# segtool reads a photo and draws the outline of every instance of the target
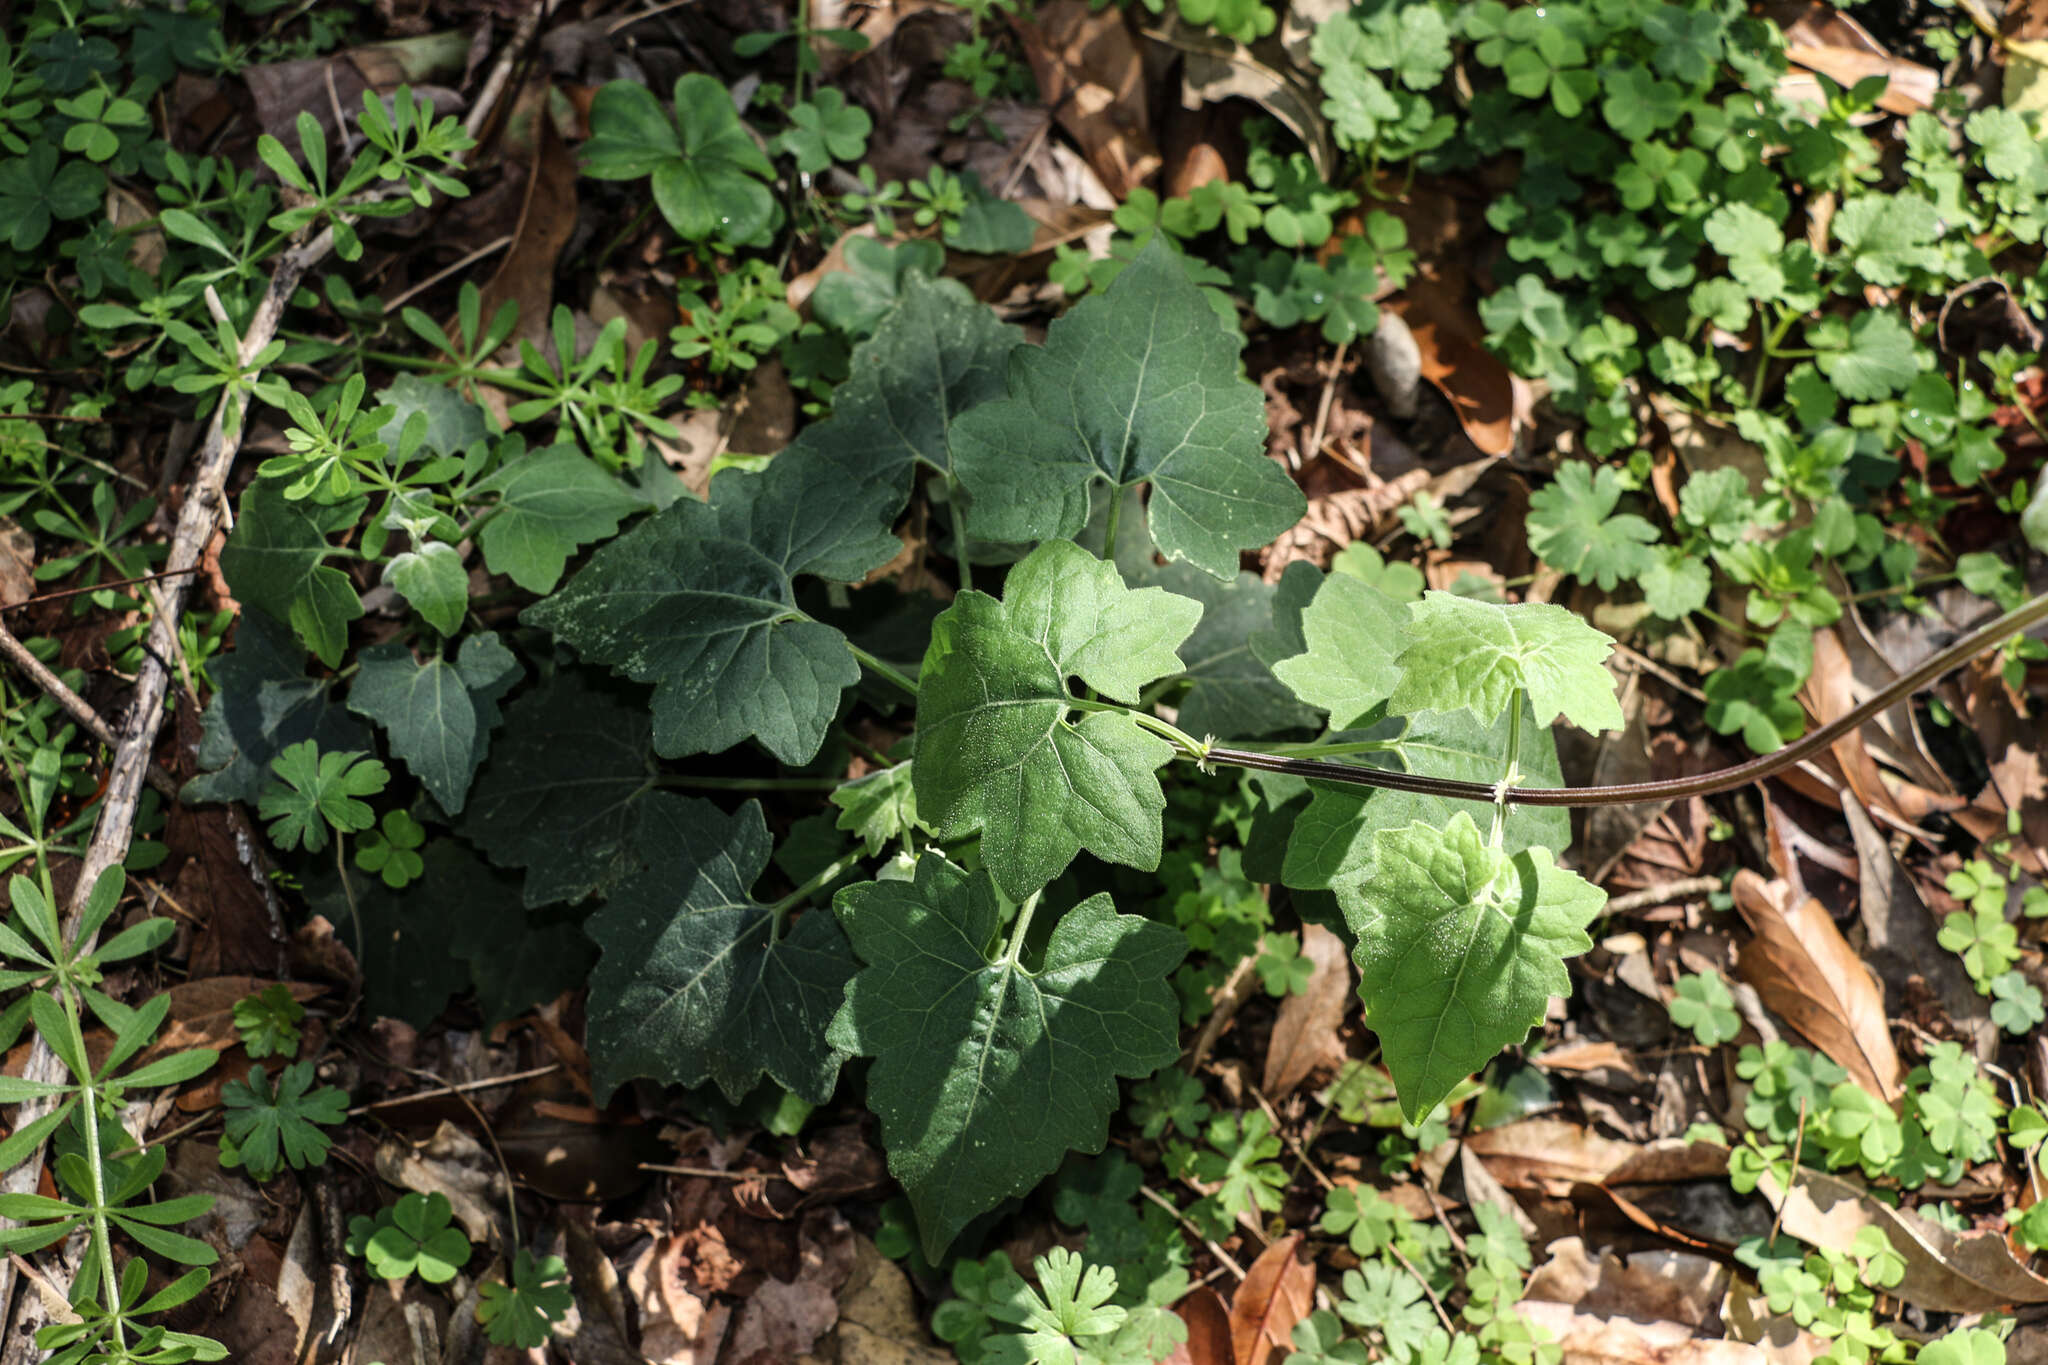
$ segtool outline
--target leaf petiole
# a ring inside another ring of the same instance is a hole
[[[918,694],[918,685],[916,680],[890,664],[849,641],[848,648],[858,662],[885,680],[894,684],[914,699]]]

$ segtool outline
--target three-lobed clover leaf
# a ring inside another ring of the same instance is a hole
[[[272,822],[267,832],[274,843],[287,850],[301,848],[317,853],[327,846],[331,832],[348,833],[369,828],[374,818],[370,806],[356,798],[381,793],[390,779],[385,765],[358,752],[322,753],[311,739],[287,747],[271,761],[275,779],[264,788],[257,807],[262,818]]]
[[[1051,325],[1044,346],[1019,348],[1009,357],[1008,396],[965,413],[954,429],[955,468],[969,495],[968,530],[977,537],[1012,542],[1073,537],[1089,519],[1092,489],[1150,484],[1149,529],[1161,552],[1227,580],[1237,572],[1239,551],[1263,544],[1299,519],[1307,505],[1298,487],[1264,452],[1265,422],[1260,391],[1241,374],[1242,333],[1222,322],[1163,237],[1156,237],[1105,291],[1082,300]]]
[[[1558,715],[1590,732],[1619,728],[1624,720],[1604,662],[1614,642],[1568,609],[1550,604],[1496,605],[1433,590],[1412,606],[1405,646],[1396,660],[1401,676],[1388,702],[1394,714],[1467,709],[1488,724],[1503,713],[1516,692],[1526,693],[1539,723],[1548,724]]]
[[[510,1285],[490,1279],[479,1286],[478,1320],[484,1324],[491,1342],[528,1351],[543,1346],[552,1335],[555,1325],[565,1320],[574,1301],[564,1260],[556,1255],[540,1260],[523,1247],[514,1258]]]
[[[793,105],[789,111],[790,127],[778,136],[775,144],[795,160],[798,170],[806,174],[818,174],[836,162],[855,162],[864,154],[873,123],[865,108],[848,102],[843,92],[835,87],[820,88],[812,99]]]
[[[936,1262],[965,1224],[1006,1197],[1029,1191],[1072,1150],[1100,1151],[1118,1101],[1116,1077],[1149,1075],[1177,1056],[1179,1010],[1168,977],[1187,949],[1179,933],[1138,916],[1119,915],[1103,893],[1062,914],[1035,967],[1013,951],[990,950],[1002,921],[995,886],[985,870],[969,874],[934,853],[919,858],[912,881],[859,883],[838,893],[834,907],[862,962],[830,1027],[831,1042],[848,1053],[876,1058],[869,1075],[869,1103],[880,1118],[891,1169],[911,1196],[927,1253]]]
[[[981,833],[980,855],[1006,893],[1019,900],[1057,876],[1083,847],[1107,859],[1150,870],[1159,864],[1165,800],[1154,772],[1174,751],[1121,710],[1090,710],[1077,725],[1069,718],[1082,701],[1068,687],[1071,676],[1114,699],[1135,703],[1147,683],[1182,671],[1175,649],[1197,625],[1199,605],[1156,588],[1127,589],[1114,567],[1068,541],[1050,541],[1012,569],[1001,601],[976,591],[964,592],[935,620],[919,683],[914,789],[920,816],[945,839]]]
[[[638,847],[646,868],[613,892],[585,928],[603,954],[591,975],[586,1033],[595,1089],[603,1097],[634,1076],[689,1086],[712,1080],[735,1103],[765,1076],[814,1104],[831,1096],[845,1051],[826,1034],[855,966],[846,936],[830,912],[815,909],[789,923],[794,904],[757,902],[750,891],[769,861],[770,841],[760,804],[751,802],[729,815],[707,801],[662,794],[649,798],[640,816]]]
[[[314,1088],[315,1064],[309,1060],[282,1067],[273,1086],[264,1067],[252,1067],[246,1081],[228,1081],[220,1091],[225,1115],[220,1157],[223,1167],[244,1167],[255,1179],[268,1181],[287,1167],[300,1170],[324,1164],[332,1139],[321,1129],[340,1124],[347,1115],[348,1095],[331,1084]]]
[[[1571,982],[1563,961],[1592,947],[1586,929],[1606,901],[1603,892],[1555,863],[1549,850],[1535,847],[1512,855],[1489,845],[1469,815],[1460,811],[1443,827],[1419,823],[1375,833],[1368,874],[1338,887],[1338,901],[1354,934],[1367,1022],[1379,1039],[1405,1115],[1417,1122],[1469,1075],[1542,1022],[1550,997],[1568,994]]]
[[[1683,975],[1675,982],[1675,995],[1668,1008],[1673,1024],[1692,1031],[1701,1046],[1714,1047],[1733,1040],[1741,1031],[1741,1020],[1728,987],[1718,971]]]
[[[453,1226],[453,1209],[448,1197],[440,1192],[425,1194],[414,1192],[400,1197],[393,1205],[380,1209],[374,1218],[360,1214],[350,1219],[346,1250],[365,1259],[371,1274],[387,1280],[403,1280],[415,1274],[428,1284],[448,1284],[468,1261],[474,1249],[462,1230]]]
[[[1553,483],[1531,495],[1526,528],[1530,549],[1549,565],[1610,593],[1622,582],[1639,579],[1656,561],[1653,547],[1660,537],[1655,527],[1638,515],[1614,512],[1623,492],[1618,474],[1612,467],[1572,463],[1560,467]]]
[[[106,174],[88,161],[61,160],[56,145],[40,139],[30,144],[25,155],[0,162],[0,223],[7,224],[5,242],[17,252],[30,252],[46,238],[54,218],[69,220],[86,217],[100,209],[106,185]]]
[[[674,229],[687,239],[746,243],[770,224],[775,205],[767,183],[774,169],[741,120],[727,86],[715,76],[695,71],[678,78],[673,91],[673,115],[663,110],[651,90],[628,81],[614,81],[602,87],[592,101],[589,116],[591,135],[582,148],[582,172],[597,179],[628,180],[651,176],[654,202]]]

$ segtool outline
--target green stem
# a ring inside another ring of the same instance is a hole
[[[335,846],[335,864],[344,894],[350,918],[355,947],[359,960],[367,950],[356,898],[348,875],[344,854],[346,837],[337,832]]]
[[[78,1078],[84,1117],[86,1158],[89,1171],[92,1208],[92,1239],[100,1264],[103,1302],[107,1304],[114,1342],[125,1347],[124,1318],[119,1300],[119,1280],[113,1263],[99,1125],[101,1096],[96,1082],[89,1075]],[[82,1058],[88,1057],[82,1026],[79,1001],[68,979],[58,985],[69,1030],[72,1055]]]
[[[1002,963],[1005,968],[1016,968],[1020,963],[1025,940],[1043,891],[1032,892],[1023,902],[1013,925]]]
[[[831,791],[842,785],[844,779],[831,777],[750,778],[703,776],[684,774],[661,774],[653,785],[663,788],[742,791]]]
[[[1112,712],[1125,714],[1140,726],[1165,739],[1181,751],[1180,756],[1200,762],[1205,759],[1210,746],[1207,741],[1199,741],[1162,719],[1151,714],[1115,703],[1089,698],[1070,698],[1068,704],[1076,709],[1091,712]]]
[[[970,550],[959,499],[959,491],[956,485],[947,505],[955,542],[955,557],[959,588],[964,591],[973,589],[973,577]]]
[[[778,921],[790,910],[804,903],[819,890],[858,865],[863,855],[858,850],[842,856],[808,879],[793,891],[768,907],[770,915]]]
[[[894,684],[914,699],[918,693],[918,684],[916,680],[890,664],[862,648],[849,642],[848,647],[856,660],[883,679]]]
[[[1119,529],[1120,515],[1124,494],[1121,488],[1112,488],[1104,542],[1104,557],[1112,563],[1116,562],[1116,546]]]
[[[1778,354],[1777,348],[1796,320],[1796,315],[1788,308],[1781,312],[1778,324],[1766,337],[1763,333],[1763,323],[1759,316],[1759,329],[1762,345],[1753,376],[1749,398],[1749,406],[1754,408],[1759,406],[1772,359]]]

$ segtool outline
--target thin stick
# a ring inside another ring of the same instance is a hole
[[[1611,899],[1607,902],[1605,913],[1623,913],[1689,899],[1724,890],[1723,881],[1719,877],[1700,876],[1673,880]]]
[[[409,287],[384,304],[383,312],[388,316],[414,297],[477,261],[506,247],[514,240],[513,235],[507,234],[465,255],[453,263]]]
[[[1349,345],[1348,340],[1339,345],[1329,365],[1328,372],[1321,393],[1311,439],[1306,450],[1301,452],[1303,464],[1320,456],[1334,395],[1334,388],[1342,368]]]
[[[1199,1240],[1218,1262],[1241,1282],[1246,1278],[1246,1272],[1222,1247],[1202,1233],[1198,1226],[1170,1201],[1149,1187],[1141,1185],[1138,1192],[1170,1213],[1187,1232]]]
[[[155,583],[177,575],[199,572],[199,567],[189,569],[163,572],[122,579],[113,580],[40,594],[12,604],[0,604],[0,612],[25,610],[29,607],[108,589]]]
[[[435,1089],[386,1098],[351,1108],[347,1112],[350,1117],[361,1116],[382,1109],[398,1107],[420,1101],[490,1089],[539,1077],[560,1071],[560,1062],[499,1077],[490,1077],[457,1084],[447,1084]]]
[[[110,749],[118,748],[117,737],[96,711],[23,645],[4,625],[0,623],[0,653],[17,666],[100,744]],[[176,800],[179,788],[175,780],[152,762],[145,773],[150,786],[169,799]]]
[[[637,1168],[644,1171],[673,1174],[738,1182],[756,1178],[765,1178],[772,1173],[761,1171],[734,1171],[700,1167],[653,1163],[639,1163]]]

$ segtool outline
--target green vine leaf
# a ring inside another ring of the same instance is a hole
[[[1264,544],[1301,518],[1307,503],[1293,481],[1264,454],[1265,424],[1261,394],[1241,373],[1242,335],[1221,321],[1172,250],[1156,238],[1102,294],[1083,299],[1050,327],[1045,346],[1019,349],[1010,357],[1008,397],[972,410],[955,427],[956,468],[970,496],[968,528],[979,537],[1012,542],[1073,538],[1088,521],[1091,487],[1106,483],[1110,492],[1150,482],[1149,519],[1152,536],[1166,557],[1188,561],[1221,580],[1236,575],[1240,550]]]
[[[1310,805],[1293,821],[1281,876],[1285,885],[1300,890],[1327,890],[1366,873],[1375,831],[1422,822],[1442,829],[1459,810],[1476,819],[1490,818],[1492,805],[1389,790],[1377,790],[1312,782]],[[1499,779],[1509,740],[1507,715],[1483,726],[1467,711],[1424,713],[1410,718],[1387,754],[1364,756],[1371,765],[1488,784]],[[1532,847],[1559,849],[1570,844],[1570,813],[1562,807],[1511,807],[1504,825],[1504,850],[1511,855]],[[1553,731],[1537,724],[1525,702],[1517,764],[1529,785],[1560,786],[1564,784]]]
[[[234,646],[208,665],[216,688],[204,712],[196,759],[202,772],[187,783],[180,795],[188,802],[256,801],[267,778],[270,763],[284,748],[310,738],[324,751],[368,750],[371,736],[333,697],[329,680],[305,676],[305,650],[288,627],[259,609],[246,606],[237,625]]]
[[[1495,605],[1433,590],[1411,607],[1407,643],[1396,660],[1401,674],[1388,705],[1395,715],[1424,710],[1447,712],[1463,707],[1488,723],[1502,715],[1516,689],[1526,690],[1539,722],[1548,724],[1558,715],[1591,732],[1620,728],[1624,720],[1604,661],[1614,642],[1566,608],[1550,604]]]
[[[1256,574],[1242,573],[1224,583],[1191,565],[1171,562],[1154,570],[1141,581],[1202,604],[1202,620],[1178,651],[1185,661],[1184,674],[1192,683],[1178,705],[1177,725],[1195,736],[1251,738],[1316,724],[1315,714],[1296,700],[1254,651],[1253,638],[1272,627],[1278,586],[1265,583]]]
[[[331,552],[326,536],[331,532],[355,525],[366,505],[360,497],[330,508],[284,498],[282,480],[258,481],[241,495],[236,524],[219,556],[222,573],[236,599],[289,623],[297,637],[328,667],[337,668],[347,647],[348,623],[364,615],[361,603],[348,574],[323,562]]]
[[[437,540],[418,543],[416,548],[396,555],[384,566],[383,581],[405,599],[443,637],[458,634],[467,611],[469,579],[460,555],[454,546]]]
[[[981,833],[981,856],[1005,892],[1017,900],[1048,883],[1083,847],[1106,859],[1149,870],[1159,865],[1164,797],[1154,772],[1174,751],[1123,711],[1091,711],[1077,726],[1067,718],[1078,702],[1066,683],[1071,675],[1108,696],[1135,704],[1144,685],[1183,669],[1175,648],[1196,626],[1200,605],[1156,588],[1129,590],[1113,567],[1068,541],[1043,544],[1010,572],[1003,601],[970,590],[937,618],[920,676],[914,788],[920,814],[943,839]]]
[[[491,757],[478,774],[460,830],[497,866],[526,869],[524,901],[530,907],[561,901],[575,902],[605,889],[638,867],[632,850],[638,839],[643,805],[653,791],[650,722],[643,708],[628,705],[572,670],[564,669],[511,705]]]
[[[462,811],[472,779],[488,750],[491,732],[500,719],[497,700],[522,677],[521,664],[495,633],[467,636],[454,663],[440,657],[420,664],[404,644],[393,642],[364,649],[358,655],[360,667],[350,689],[348,706],[384,727],[392,750],[451,815]]]
[[[1325,578],[1299,617],[1305,652],[1274,664],[1273,673],[1304,702],[1329,713],[1332,728],[1343,729],[1355,723],[1391,696],[1402,676],[1395,662],[1408,628],[1407,610],[1383,592],[1361,579],[1341,572]]]
[[[1488,845],[1470,816],[1460,810],[1444,827],[1421,823],[1376,832],[1367,874],[1338,887],[1338,899],[1354,936],[1367,1022],[1378,1037],[1407,1119],[1416,1123],[1462,1081],[1541,1022],[1549,999],[1571,991],[1563,959],[1591,949],[1586,929],[1605,903],[1605,893],[1555,863],[1548,849],[1533,848],[1511,855]]]
[[[852,582],[896,553],[899,543],[886,527],[903,500],[895,488],[856,477],[812,451],[791,448],[756,475],[729,471],[714,483],[709,504],[682,498],[605,547],[561,590],[526,610],[521,621],[547,629],[585,656],[637,681],[653,684],[654,747],[666,757],[721,750],[753,737],[786,763],[801,764],[815,756],[845,688],[857,681],[860,671],[840,631],[811,619],[796,604],[795,578],[806,573]]]
[[[1100,1151],[1118,1100],[1116,1078],[1149,1075],[1178,1053],[1178,1005],[1168,979],[1187,949],[1179,933],[1138,916],[1118,915],[1104,893],[1069,910],[1055,927],[1037,969],[987,949],[1002,924],[995,888],[986,871],[970,874],[929,853],[920,859],[912,882],[868,882],[841,891],[834,906],[863,964],[830,1028],[835,1047],[874,1059],[868,1099],[880,1118],[891,1169],[909,1191],[927,1254],[936,1262],[966,1223],[1009,1196],[1024,1193],[1056,1168],[1068,1150]]]
[[[510,462],[476,487],[478,492],[496,495],[497,503],[476,534],[488,569],[504,574],[527,591],[544,594],[555,589],[569,557],[582,546],[612,536],[622,521],[647,505],[573,445],[542,449]]]
[[[787,908],[754,901],[749,890],[769,861],[770,839],[759,803],[751,802],[729,816],[707,801],[662,794],[651,798],[643,815],[641,844],[647,869],[613,894],[585,927],[603,953],[591,976],[587,1038],[596,1090],[601,1099],[634,1076],[687,1086],[713,1080],[735,1103],[765,1075],[814,1104],[830,1098],[845,1052],[824,1036],[855,967],[846,937],[831,913],[816,909],[787,924]]]

